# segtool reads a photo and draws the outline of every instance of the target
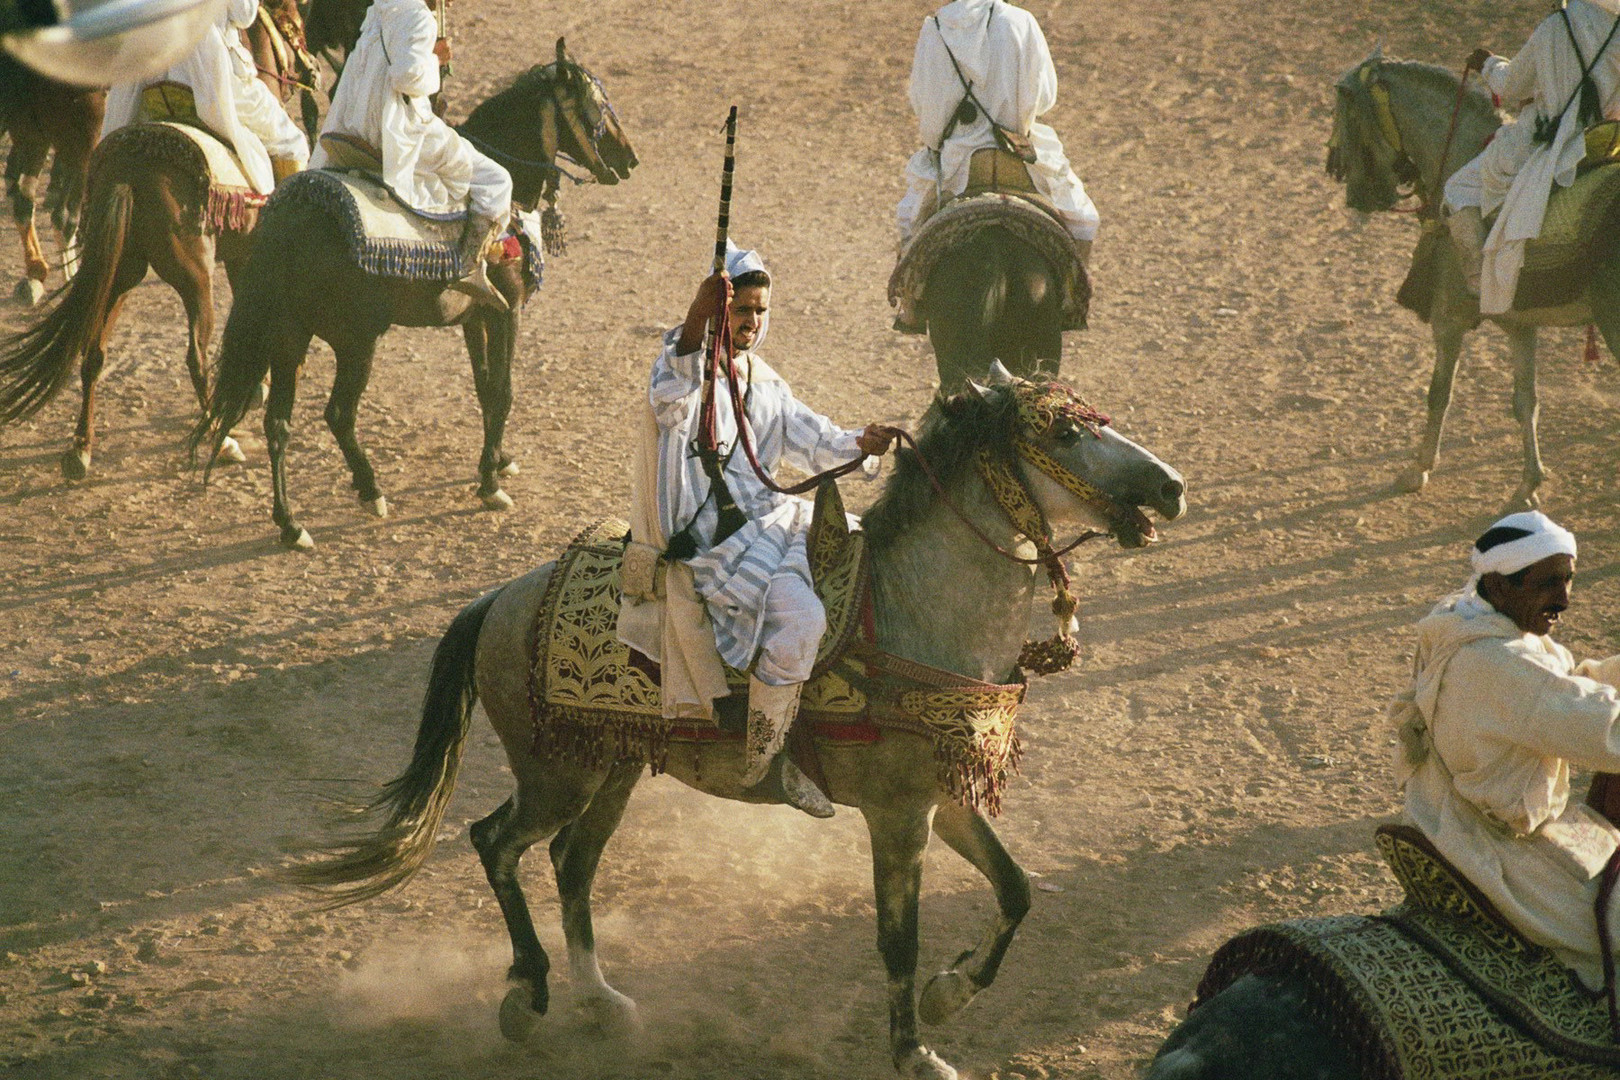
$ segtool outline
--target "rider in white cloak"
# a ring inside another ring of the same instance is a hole
[[[1001,0],[954,0],[923,21],[915,51],[910,82],[910,100],[924,145],[907,163],[908,191],[896,209],[902,244],[942,202],[966,189],[972,152],[997,146],[991,122],[1030,139],[1037,159],[1026,167],[1039,192],[1052,203],[1071,232],[1084,259],[1100,225],[1097,211],[1070,165],[1054,129],[1035,120],[1052,108],[1056,100],[1057,76],[1044,35],[1032,13]],[[989,116],[985,116],[968,98],[967,85]],[[961,107],[965,101],[970,105],[971,119]]]
[[[813,513],[809,501],[771,491],[759,480],[740,445],[723,366],[715,391],[717,441],[721,447],[720,475],[741,516],[737,530],[723,537],[719,498],[694,450],[702,405],[704,328],[724,289],[729,298],[736,368],[746,387],[746,416],[761,467],[772,475],[783,461],[812,474],[886,450],[892,437],[881,425],[845,431],[797,401],[785,380],[755,353],[767,330],[771,279],[757,253],[730,249],[725,276],[715,274],[702,283],[683,325],[669,331],[653,368],[633,484],[632,533],[619,626],[620,639],[662,665],[665,716],[712,717],[712,700],[728,692],[715,652],[734,668],[751,671],[743,785],[760,784],[779,756],[782,792],[789,804],[816,816],[832,816],[831,803],[782,752],[803,684],[811,674],[825,625],[824,608],[813,590],[805,545]],[[654,586],[653,558],[664,553],[662,579]]]
[[[1553,185],[1570,186],[1585,152],[1583,132],[1590,117],[1582,117],[1580,86],[1584,60],[1597,91],[1603,117],[1620,116],[1620,35],[1611,36],[1620,18],[1620,0],[1570,0],[1566,8],[1543,19],[1521,51],[1509,61],[1478,48],[1469,60],[1470,68],[1481,71],[1485,82],[1506,108],[1518,110],[1518,116],[1501,127],[1483,151],[1449,178],[1444,189],[1448,223],[1471,288],[1479,293],[1482,314],[1510,311],[1524,259],[1524,243],[1539,237]],[[1500,211],[1487,238],[1483,218]],[[1551,138],[1536,140],[1539,127]]]
[[[1576,663],[1568,650],[1547,636],[1568,602],[1576,552],[1574,536],[1533,510],[1504,517],[1476,541],[1471,557],[1474,573],[1461,592],[1445,597],[1419,625],[1412,681],[1389,711],[1398,736],[1395,775],[1404,788],[1406,818],[1529,939],[1551,950],[1591,988],[1603,986],[1602,954],[1595,909],[1602,871],[1620,843],[1620,830],[1570,797],[1570,767],[1620,772],[1620,657]]]
[[[469,212],[460,254],[468,275],[451,286],[503,312],[509,305],[489,281],[484,256],[506,225],[511,211],[512,181],[506,169],[476,149],[432,111],[428,97],[440,90],[440,64],[449,58],[449,44],[438,37],[438,22],[425,0],[376,0],[366,12],[357,44],[348,59],[321,133],[323,141],[330,134],[357,139],[380,153],[383,180],[410,208],[429,213]],[[332,161],[325,144],[317,147],[312,163],[319,169]]]
[[[271,193],[277,181],[304,168],[310,157],[308,140],[266,85],[257,76],[257,65],[239,36],[258,16],[259,0],[229,0],[214,25],[207,30],[194,49],[159,78],[114,86],[109,92],[101,137],[141,119],[141,92],[156,81],[181,83],[191,89],[199,122],[230,145],[254,189],[261,194]]]

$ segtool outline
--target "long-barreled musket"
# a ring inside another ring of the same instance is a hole
[[[438,37],[449,43],[449,27],[448,12],[449,0],[437,0],[435,7]],[[452,66],[448,61],[440,65],[440,72],[441,80],[453,74]]]
[[[716,382],[720,363],[730,361],[730,331],[725,288],[717,291],[717,309],[711,318],[706,342],[702,400],[697,451],[700,457],[705,455],[718,459],[718,442],[716,424]],[[726,262],[730,206],[735,170],[735,152],[738,109],[734,104],[729,110],[725,128],[726,138],[713,263],[713,273],[724,272]]]

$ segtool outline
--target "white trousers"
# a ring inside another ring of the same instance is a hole
[[[512,180],[506,169],[481,152],[443,121],[427,125],[416,167],[417,174],[430,173],[447,182],[459,180],[468,184],[469,210],[473,215],[505,224],[511,210]]]
[[[760,650],[754,673],[766,685],[782,686],[805,682],[810,677],[826,626],[825,610],[808,579],[798,570],[784,568],[772,577],[767,589],[761,627]]]

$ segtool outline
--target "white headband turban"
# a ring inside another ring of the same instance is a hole
[[[1503,528],[1526,530],[1528,535],[1493,546],[1487,551],[1471,550],[1471,560],[1474,576],[1469,585],[1475,585],[1482,574],[1494,572],[1505,575],[1516,573],[1548,557],[1562,554],[1574,558],[1578,552],[1574,535],[1538,511],[1527,511],[1506,516],[1493,524],[1492,529]]]
[[[725,264],[725,272],[733,280],[747,273],[758,271],[764,273],[769,278],[770,274],[757,250],[741,250],[728,237]],[[769,312],[762,320],[759,332],[749,351],[757,351],[763,343],[769,328]]]

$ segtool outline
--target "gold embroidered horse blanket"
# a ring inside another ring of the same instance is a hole
[[[944,254],[972,241],[987,229],[1001,228],[1036,250],[1049,263],[1060,283],[1063,329],[1083,329],[1087,324],[1091,288],[1084,266],[1080,262],[1071,236],[1064,225],[1028,196],[1002,192],[967,193],[942,206],[918,228],[900,255],[887,287],[891,305],[905,296],[916,310],[921,310],[929,274]]]
[[[256,192],[230,146],[200,124],[181,120],[162,120],[137,123],[113,131],[98,145],[91,169],[105,161],[127,159],[168,166],[189,180],[199,196],[191,226],[201,233],[250,232],[269,196]]]
[[[1246,932],[1218,949],[1198,989],[1193,1010],[1245,974],[1295,974],[1306,981],[1308,1006],[1348,1046],[1367,1080],[1572,1080],[1616,1076],[1620,1066],[1620,1046],[1612,1042],[1605,998],[1588,992],[1552,954],[1519,936],[1472,885],[1452,868],[1419,831],[1408,826],[1382,826],[1375,835],[1381,853],[1406,891],[1405,902],[1381,915],[1290,920]]]
[[[1016,767],[1020,751],[1015,722],[1025,684],[987,684],[875,651],[863,631],[869,615],[869,560],[863,532],[848,530],[835,486],[828,484],[819,495],[808,547],[814,586],[827,612],[827,625],[814,670],[801,698],[799,718],[819,745],[862,745],[880,740],[885,730],[903,731],[933,740],[941,786],[961,803],[997,814],[1008,771]],[[535,752],[598,767],[617,761],[644,761],[657,773],[665,766],[668,743],[742,738],[741,731],[726,730],[726,701],[717,703],[715,722],[662,718],[658,673],[617,638],[621,565],[629,528],[623,521],[609,520],[592,525],[571,542],[556,562],[538,611],[530,686]],[[747,673],[728,669],[728,684],[746,701]]]

